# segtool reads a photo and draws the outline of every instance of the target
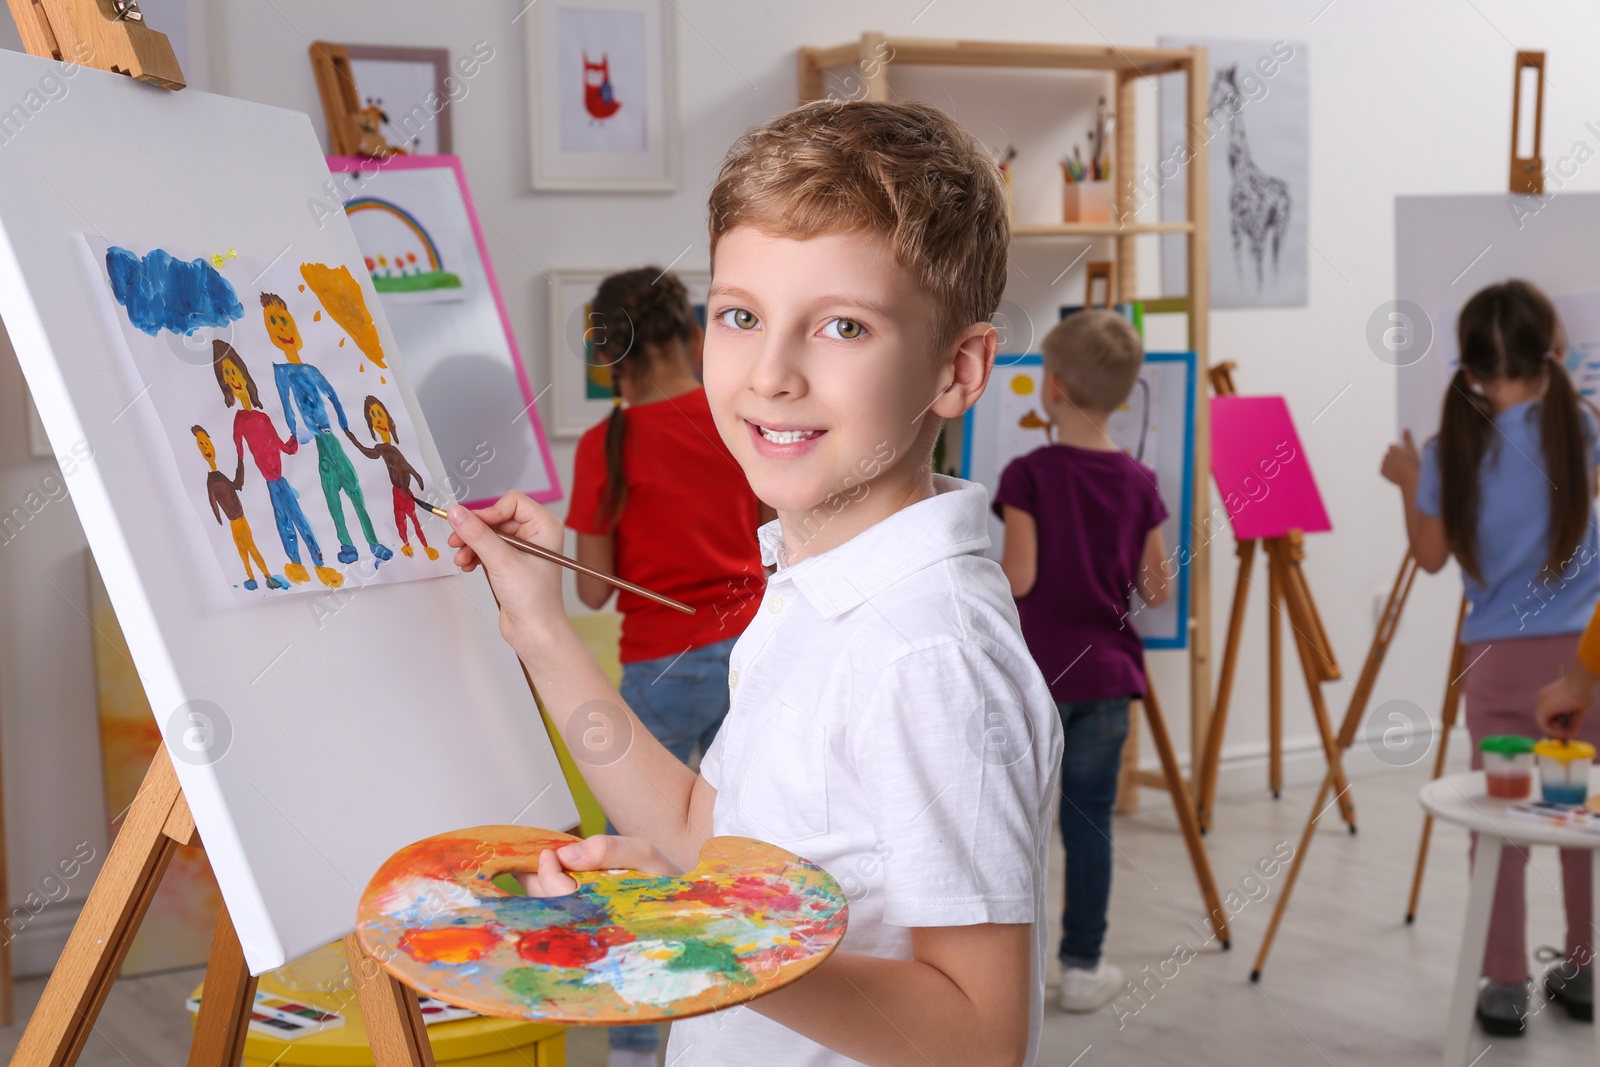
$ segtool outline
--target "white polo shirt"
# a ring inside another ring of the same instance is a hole
[[[731,652],[731,709],[700,770],[717,792],[712,830],[773,842],[819,864],[839,881],[849,900],[848,928],[839,950],[891,958],[911,958],[911,929],[991,923],[1034,923],[1028,1064],[1033,1062],[1041,1028],[1048,925],[1045,884],[1062,746],[1058,712],[1022,637],[1008,584],[998,564],[980,554],[988,547],[986,490],[977,484],[935,475],[936,495],[901,510],[831,550],[778,569],[768,581],[762,605]],[[855,1063],[744,1007],[673,1023],[667,1061],[675,1066],[793,1067]],[[771,566],[781,554],[781,534],[775,521],[759,530],[764,560]]]

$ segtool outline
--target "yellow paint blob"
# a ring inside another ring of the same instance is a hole
[[[1030,376],[1023,374],[1017,374],[1011,379],[1010,386],[1013,392],[1020,396],[1031,395],[1034,391],[1034,382]]]
[[[380,383],[382,384],[386,384],[386,377],[382,376],[380,376]]]
[[[343,347],[345,343],[345,338],[340,337],[338,344],[339,347]]]
[[[378,334],[359,285],[345,265],[333,267],[318,263],[301,263],[300,272],[332,319],[351,337],[364,355],[380,368],[387,367]]]
[[[320,321],[322,317],[322,312],[319,308],[314,314],[313,317],[313,321]]]

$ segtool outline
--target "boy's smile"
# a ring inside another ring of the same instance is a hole
[[[708,306],[703,382],[718,429],[758,496],[780,513],[790,560],[827,550],[897,510],[932,494],[928,456],[942,418],[960,414],[978,394],[956,382],[959,360],[933,350],[935,310],[910,273],[896,262],[887,238],[868,234],[826,234],[806,239],[772,237],[747,225],[726,232],[716,245],[714,282]]]

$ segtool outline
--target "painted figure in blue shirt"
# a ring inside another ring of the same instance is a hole
[[[260,294],[265,329],[273,345],[281,351],[288,362],[274,365],[274,374],[289,429],[301,443],[316,442],[319,474],[324,496],[341,544],[338,558],[341,563],[353,563],[359,556],[347,529],[340,493],[347,495],[373,556],[381,562],[392,558],[391,550],[379,542],[364,504],[363,493],[353,467],[333,431],[323,399],[331,402],[341,430],[348,430],[346,415],[334,390],[320,370],[301,361],[300,350],[304,342],[283,298],[273,293]],[[297,427],[296,411],[303,425]]]

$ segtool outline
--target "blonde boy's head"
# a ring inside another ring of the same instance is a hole
[[[1042,341],[1042,350],[1045,373],[1059,378],[1070,402],[1089,412],[1103,414],[1119,409],[1131,393],[1143,362],[1143,345],[1137,332],[1127,319],[1112,310],[1085,310],[1070,315],[1053,328]]]
[[[837,233],[869,233],[887,238],[896,262],[911,273],[936,310],[935,345],[940,350],[964,327],[989,320],[998,306],[1005,284],[1009,224],[999,169],[981,143],[945,113],[924,104],[857,101],[818,101],[792,110],[744,134],[730,150],[708,201],[712,258],[721,237],[744,225],[773,237],[802,239]]]

